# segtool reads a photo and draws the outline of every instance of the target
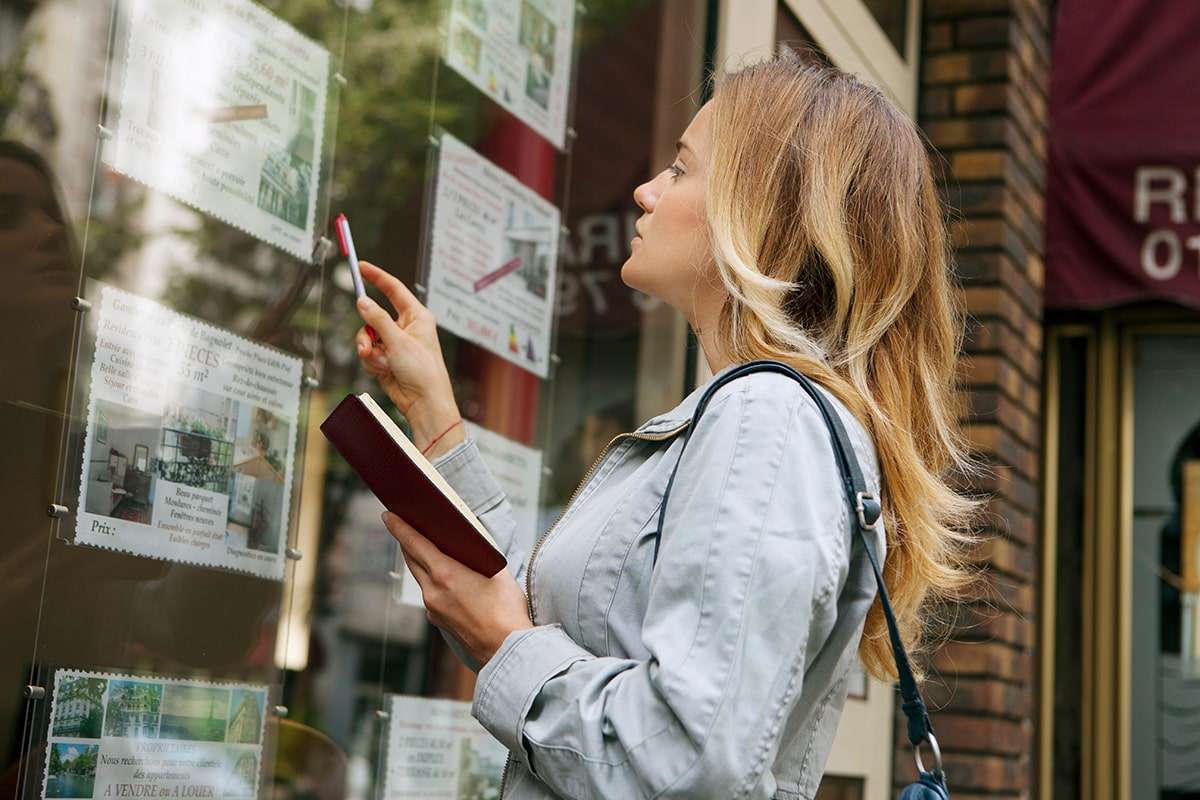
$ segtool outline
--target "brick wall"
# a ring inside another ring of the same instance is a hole
[[[981,603],[958,616],[951,640],[934,655],[926,688],[955,798],[1031,797],[1034,793],[1038,535],[1039,505],[1042,243],[1046,108],[1049,73],[1050,0],[924,0],[919,122],[944,159],[942,188],[956,218],[952,227],[957,262],[972,317],[962,371],[971,403],[967,428],[972,442],[995,474],[976,489],[991,494],[987,518],[988,539],[979,555],[989,574],[990,607]],[[911,750],[898,726],[895,778],[898,785],[912,779]]]

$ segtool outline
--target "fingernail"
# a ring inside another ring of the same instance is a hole
[[[369,297],[365,296],[357,299],[357,306],[360,310],[367,311],[374,307],[375,303]]]

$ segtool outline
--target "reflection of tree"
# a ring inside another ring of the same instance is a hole
[[[37,2],[7,3],[9,17],[5,20],[11,27],[3,31],[0,43],[0,138],[21,142],[53,162],[56,144],[62,131],[79,123],[80,119],[61,119],[57,112],[63,105],[62,99],[53,97],[45,76],[34,64],[38,57],[32,56],[35,40],[26,27],[38,6]],[[88,275],[102,279],[115,273],[122,256],[140,248],[145,238],[137,224],[145,204],[146,190],[142,186],[113,179],[100,165],[88,225]],[[87,111],[72,109],[81,113],[84,123],[95,128],[94,106]],[[83,217],[70,220],[77,241],[84,226]],[[56,172],[77,171],[80,165],[53,164]],[[94,86],[97,100],[103,95],[105,89],[98,83]],[[74,195],[70,200],[83,201]]]
[[[439,42],[436,25],[440,3],[435,0],[376,3],[368,14],[357,14],[325,0],[281,0],[271,11],[330,49],[332,70],[341,72],[348,80],[344,91],[331,79],[322,154],[335,159],[333,183],[329,182],[329,163],[319,165],[318,213],[345,211],[353,222],[356,243],[365,258],[379,252],[384,231],[399,224],[415,234],[426,155],[429,100],[428,93]],[[169,293],[171,304],[210,319],[229,319],[251,329],[282,287],[293,285],[301,274],[314,272],[309,266],[214,219],[207,218],[189,235],[216,268],[175,270]],[[307,302],[296,302],[288,318],[276,320],[276,331],[263,331],[282,347],[323,362],[323,384],[348,384],[355,378],[357,362],[347,343],[359,324],[348,292],[331,292],[318,330],[315,296],[309,287]],[[455,126],[465,114],[461,104],[450,102],[441,107],[442,123]],[[339,64],[344,17],[349,25],[345,64]],[[317,218],[318,233],[327,232],[325,219]],[[415,242],[408,242],[407,253],[416,253]],[[329,207],[319,201],[328,193]]]
[[[32,76],[25,70],[25,60],[27,52],[27,44],[23,44],[17,51],[6,63],[0,63],[0,130],[4,129],[8,119],[17,106],[22,88],[32,80]]]
[[[346,76],[345,88],[330,80],[322,152],[334,163],[315,165],[319,176],[318,213],[345,211],[352,221],[359,253],[411,282],[415,277],[434,70],[441,42],[437,24],[444,0],[377,0],[370,4],[316,0],[270,0],[269,10],[321,44],[331,52],[331,68]],[[351,336],[360,324],[349,292],[328,287],[320,311],[313,288],[322,273],[224,223],[196,212],[185,231],[141,230],[157,194],[100,166],[97,172],[83,267],[88,277],[125,282],[133,292],[151,292],[161,278],[168,281],[163,301],[171,307],[319,362],[322,388],[332,398],[366,387],[352,350]],[[473,86],[441,67],[434,122],[476,147],[503,114]],[[620,33],[620,25],[631,12],[645,8],[651,0],[608,0],[588,6],[584,44]],[[341,460],[332,457],[326,477],[327,500],[320,530],[329,535],[336,529],[350,490],[361,486]],[[187,591],[189,580],[170,583],[178,616],[203,598],[206,612],[219,617],[210,597],[245,608],[241,591],[224,596],[208,587],[213,578],[204,577],[204,593]],[[241,658],[242,634],[230,635],[220,656],[212,656],[210,639],[178,633],[177,656],[198,659]],[[189,248],[155,248],[156,261],[137,265],[140,271],[120,271],[151,237],[186,236],[201,258],[185,253]],[[96,104],[84,110],[73,106],[60,124],[94,126]],[[47,139],[35,143],[38,150],[52,152],[54,141]],[[347,20],[345,62],[341,62],[343,20]],[[8,97],[0,88],[0,116]],[[79,78],[94,81],[99,95],[99,75]],[[371,11],[359,14],[354,7],[369,6]],[[317,580],[328,579],[323,568]]]
[[[323,152],[334,161],[331,182],[328,164],[321,165],[318,211],[345,212],[351,220],[359,254],[410,280],[415,276],[431,105],[430,89],[441,43],[437,20],[444,4],[439,0],[394,0],[374,3],[368,13],[346,12],[342,4],[319,0],[279,0],[271,11],[329,49],[332,69],[348,79],[343,92],[331,79]],[[169,296],[173,305],[205,318],[238,320],[250,326],[283,287],[295,283],[298,272],[311,270],[275,248],[249,238],[222,222],[206,217],[192,235],[198,246],[220,268],[213,270],[174,270]],[[336,397],[360,377],[349,339],[361,323],[354,310],[352,293],[335,289],[327,292],[320,321],[320,347],[308,334],[319,326],[315,302],[302,303],[284,323],[294,335],[276,334],[276,344],[322,362],[322,384]],[[479,91],[441,68],[434,121],[467,142],[476,141],[491,124],[497,110]],[[584,36],[595,39],[611,32],[613,25],[644,5],[646,0],[613,0],[588,11]],[[347,19],[345,62],[339,65],[344,15]],[[328,209],[319,200],[328,191]],[[330,265],[342,270],[340,259]],[[327,220],[317,219],[318,230]]]

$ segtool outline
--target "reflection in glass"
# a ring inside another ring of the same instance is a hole
[[[231,757],[221,762],[226,797],[244,796],[254,774],[271,781],[276,798],[374,798],[380,726],[377,716],[382,691],[422,695],[470,692],[419,611],[391,604],[396,548],[379,530],[378,513],[339,460],[317,461],[298,504],[312,497],[300,570],[311,569],[309,585],[283,585],[247,575],[71,545],[52,537],[45,511],[61,452],[91,455],[70,472],[72,510],[150,526],[157,492],[168,482],[229,497],[226,539],[246,551],[283,551],[275,517],[296,504],[277,498],[287,442],[312,427],[302,409],[293,420],[200,390],[171,397],[170,408],[155,416],[112,398],[99,403],[91,430],[77,420],[63,428],[76,315],[71,298],[103,283],[301,359],[327,399],[366,389],[349,341],[359,324],[349,287],[311,263],[312,241],[323,232],[331,202],[353,219],[360,250],[412,284],[418,249],[432,68],[438,61],[440,0],[391,3],[237,2],[256,22],[258,64],[229,40],[230,22],[215,14],[186,29],[184,0],[121,3],[122,14],[145,12],[156,18],[123,16],[109,38],[110,0],[59,0],[0,8],[0,63],[19,66],[19,109],[0,96],[0,115],[35,148],[0,143],[0,232],[10,289],[0,300],[3,331],[22,346],[8,353],[0,427],[9,455],[0,462],[7,520],[0,591],[0,686],[20,687],[34,670],[44,680],[60,667],[137,669],[140,674],[246,681],[280,687],[292,719],[278,719],[265,698],[160,687],[162,694],[113,685],[113,736],[147,735],[152,714],[171,733],[225,748],[245,741],[260,719],[274,759]],[[534,293],[557,296],[558,324],[568,331],[552,409],[546,384],[446,334],[445,343],[467,415],[543,456],[555,469],[549,503],[558,505],[611,434],[644,419],[642,377],[682,371],[649,358],[636,374],[658,304],[626,289],[617,275],[637,213],[630,192],[656,168],[647,157],[655,114],[662,6],[647,0],[598,4],[582,16],[579,138],[568,190],[563,156],[464,82],[439,82],[436,121],[558,204],[570,192],[566,267],[557,284],[514,222],[511,246]],[[68,797],[85,791],[94,753],[48,746],[53,736],[93,733],[98,725],[96,686],[81,678],[52,733],[46,717],[27,729],[19,692],[0,692],[0,769],[5,795],[26,760],[34,771],[55,758],[50,793]],[[535,105],[546,101],[547,78],[573,66],[547,47],[553,32],[532,13],[523,27],[523,44],[533,55],[520,83]],[[190,157],[217,158],[257,130],[261,162],[218,177],[185,163]],[[280,74],[269,48],[285,39],[330,60],[311,81]],[[221,85],[236,69],[257,74],[278,96],[245,102],[223,98]],[[290,601],[308,591],[312,628],[287,627]],[[213,202],[188,181],[203,175],[233,191]],[[280,643],[305,657],[281,663],[304,666],[281,677],[274,657]],[[159,146],[160,160],[130,145],[133,124]],[[470,772],[495,772],[495,762],[472,750],[463,754]],[[149,181],[131,180],[124,157],[146,160]],[[98,164],[93,162],[98,122],[112,135]],[[87,220],[87,253],[73,250],[72,229]],[[286,248],[263,232],[268,225],[293,236]],[[336,176],[329,173],[335,121],[339,144]],[[13,51],[12,40],[36,46],[38,59]],[[337,55],[347,19],[353,45]],[[66,185],[69,202],[58,202],[55,182]],[[20,30],[29,15],[37,31]]]
[[[1183,575],[1194,576],[1196,552],[1182,552],[1184,523],[1200,524],[1200,409],[1177,400],[1200,384],[1200,335],[1144,335],[1134,341],[1133,550],[1132,647],[1131,796],[1175,800],[1200,797],[1200,668],[1183,654],[1194,651],[1193,630],[1183,616]]]

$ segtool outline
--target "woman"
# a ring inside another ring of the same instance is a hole
[[[857,655],[874,676],[894,675],[874,580],[857,535],[850,528],[828,433],[811,398],[788,377],[762,372],[733,381],[718,392],[694,431],[686,428],[704,385],[671,411],[612,441],[553,529],[527,554],[512,547],[512,510],[461,427],[430,314],[396,281],[372,266],[364,273],[397,306],[398,320],[368,300],[359,305],[363,318],[384,336],[381,350],[359,331],[359,356],[412,424],[415,439],[504,547],[513,570],[486,580],[449,559],[397,516],[384,516],[424,594],[430,619],[478,674],[472,714],[511,751],[503,796],[516,798],[755,797],[811,798],[816,791],[846,695],[846,677]],[[876,531],[887,583],[909,642],[920,626],[919,608],[930,593],[948,597],[967,582],[961,560],[971,503],[944,483],[943,473],[966,464],[957,430],[952,377],[962,328],[952,289],[943,218],[922,140],[911,122],[879,92],[838,71],[777,58],[726,77],[683,134],[675,162],[634,192],[642,212],[622,280],[676,307],[693,327],[715,379],[738,364],[765,357],[787,362],[820,383],[844,420],[872,491],[884,490],[885,524]],[[656,513],[686,433],[690,440],[673,487],[656,564],[652,562]]]

